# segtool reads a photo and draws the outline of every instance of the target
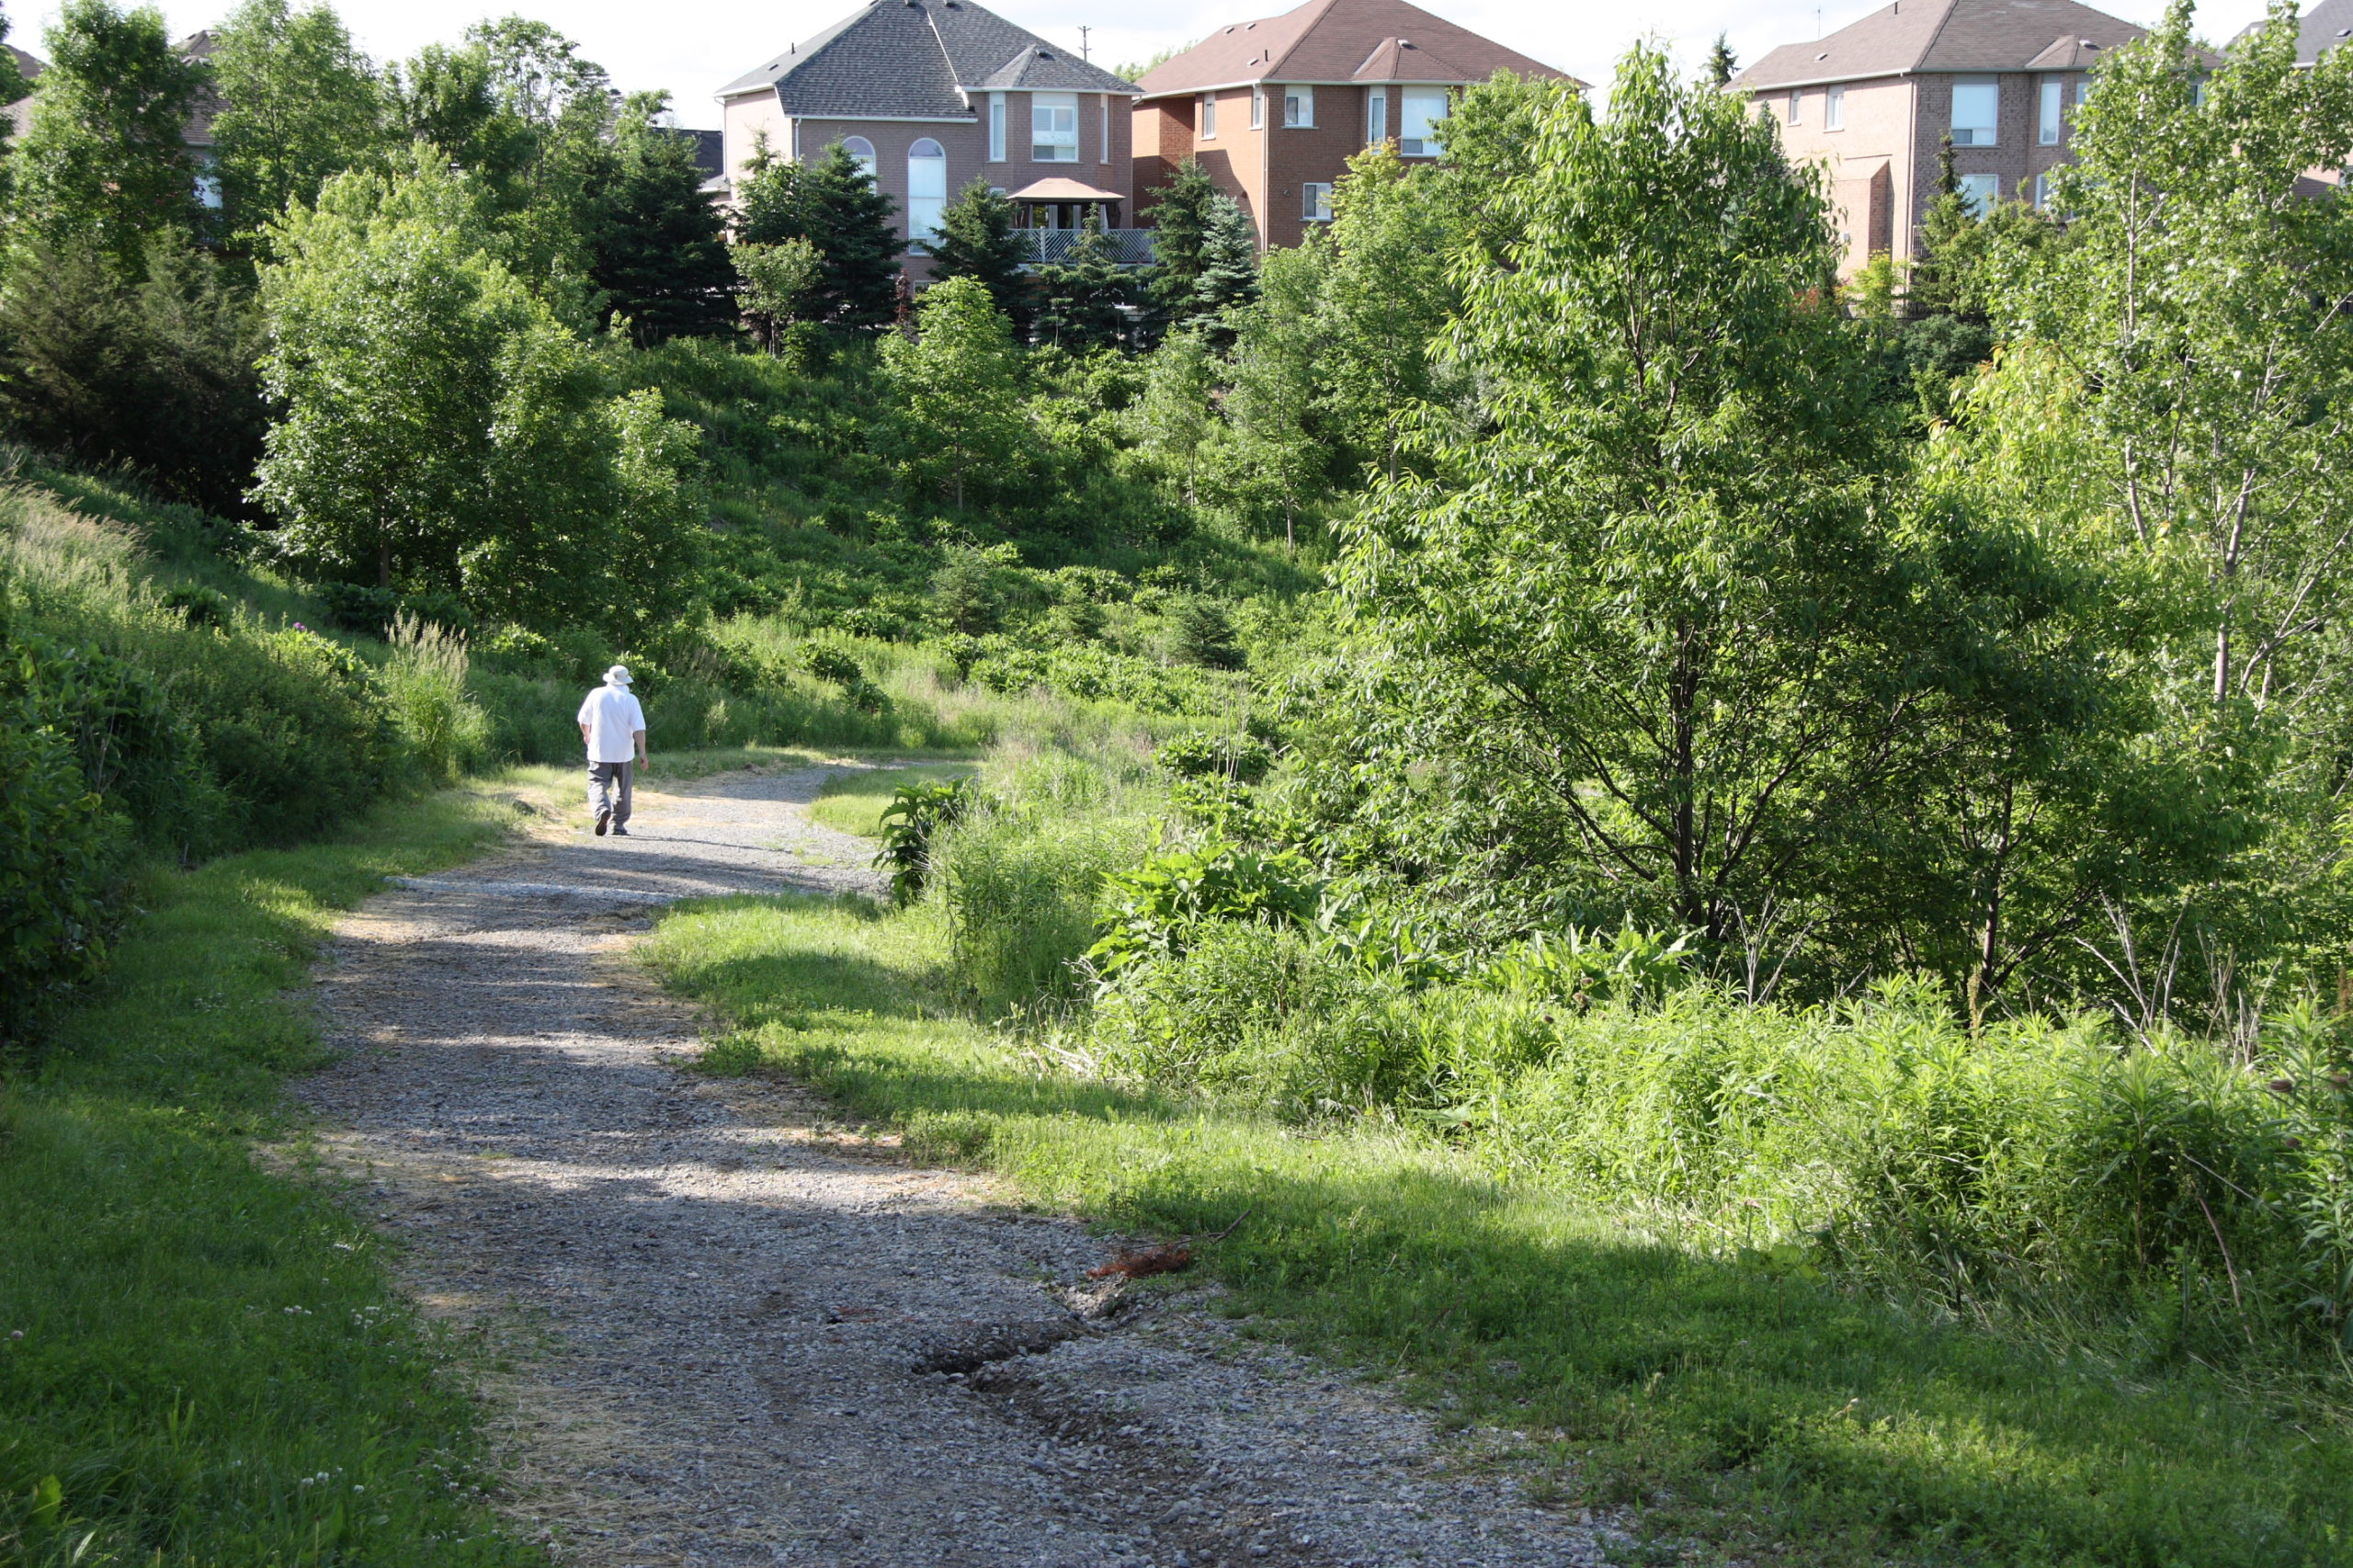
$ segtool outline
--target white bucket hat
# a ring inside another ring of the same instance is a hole
[[[625,665],[614,665],[606,673],[604,678],[606,684],[624,687],[629,687],[631,681],[631,674]]]

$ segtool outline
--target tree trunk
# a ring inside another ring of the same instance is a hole
[[[389,541],[380,543],[379,557],[379,587],[388,591],[392,587],[392,557]]]

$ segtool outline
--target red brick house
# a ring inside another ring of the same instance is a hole
[[[947,203],[976,176],[1010,196],[1033,227],[1076,228],[1089,207],[1101,206],[1108,226],[1130,224],[1131,85],[967,0],[869,0],[858,11],[721,89],[724,174],[713,187],[724,199],[764,138],[776,155],[812,163],[838,141],[865,164],[881,190],[897,204],[901,229],[912,245],[931,233]]]
[[[1779,47],[1734,79],[1730,89],[1748,94],[1795,157],[1824,161],[1847,276],[1883,251],[1902,264],[1916,258],[1919,227],[1937,195],[1940,150],[1949,132],[1962,191],[1981,207],[1997,199],[2043,200],[2050,171],[2069,159],[2074,116],[2098,61],[2146,29],[2070,0],[1898,0],[1818,40]]]
[[[1451,95],[1504,69],[1527,76],[1574,78],[1402,0],[1312,0],[1279,17],[1229,25],[1145,74],[1134,112],[1134,197],[1142,206],[1192,157],[1253,217],[1262,246],[1296,245],[1313,223],[1329,219],[1331,191],[1350,156],[1369,145],[1391,140],[1406,158],[1437,157]]]

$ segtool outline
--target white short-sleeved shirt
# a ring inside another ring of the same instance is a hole
[[[582,703],[576,720],[590,727],[587,741],[587,760],[599,763],[629,762],[635,756],[634,733],[648,728],[642,709],[637,699],[625,688],[608,684],[590,692]]]

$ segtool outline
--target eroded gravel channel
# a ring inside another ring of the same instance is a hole
[[[697,1046],[697,1018],[634,970],[626,951],[661,898],[727,892],[870,889],[863,845],[810,824],[803,813],[826,769],[723,776],[641,794],[632,839],[556,835],[457,874],[418,881],[374,899],[348,921],[321,973],[322,1008],[342,1058],[306,1086],[334,1162],[362,1181],[378,1223],[404,1241],[404,1281],[432,1313],[493,1330],[517,1355],[483,1391],[511,1471],[500,1506],[550,1538],[559,1562],[587,1564],[1120,1565],[1189,1568],[1242,1563],[1555,1565],[1601,1561],[1592,1526],[1523,1500],[1519,1474],[1356,1379],[1243,1339],[1186,1298],[1104,1312],[1083,1278],[1109,1250],[1077,1224],[993,1207],[983,1185],[830,1136],[822,1105],[786,1087],[696,1079],[678,1065]]]

